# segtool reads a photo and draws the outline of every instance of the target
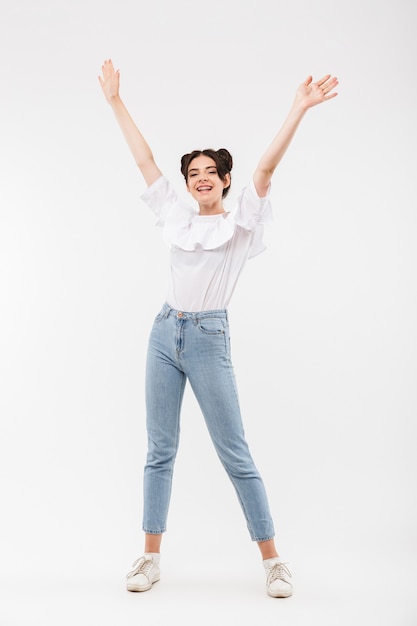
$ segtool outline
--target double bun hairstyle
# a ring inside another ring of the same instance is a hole
[[[202,155],[209,157],[215,162],[219,177],[223,182],[225,179],[227,174],[230,174],[233,166],[233,160],[231,155],[228,150],[221,148],[219,150],[209,149],[199,150],[195,150],[190,153],[183,155],[181,159],[181,172],[188,183],[188,172],[191,161],[196,158]],[[224,199],[230,190],[230,184],[228,187],[224,188],[222,196]]]

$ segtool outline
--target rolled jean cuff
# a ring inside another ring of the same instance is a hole
[[[252,541],[261,542],[268,541],[274,539],[275,534],[271,536],[264,537],[258,538],[256,537],[252,539]]]
[[[261,519],[255,520],[251,523],[248,523],[248,528],[252,541],[261,542],[270,540],[274,538],[275,534],[275,529],[272,520],[266,519]]]

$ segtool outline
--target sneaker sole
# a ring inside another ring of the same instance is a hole
[[[283,592],[278,595],[275,595],[271,593],[268,591],[267,592],[270,597],[277,598],[286,598],[291,597],[292,593],[293,593],[292,590],[287,591],[289,592]]]
[[[148,585],[144,586],[137,586],[128,582],[126,587],[127,591],[134,592],[142,592],[150,590],[154,583],[158,582],[160,580],[160,576],[153,581],[153,582]]]

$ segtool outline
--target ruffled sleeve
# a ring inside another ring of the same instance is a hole
[[[166,177],[162,175],[152,184],[147,188],[145,192],[141,195],[141,199],[150,207],[157,219],[155,224],[158,226],[163,226],[168,214],[178,201],[176,192],[175,191]]]
[[[264,225],[273,221],[272,207],[270,197],[270,190],[271,186],[269,186],[267,195],[261,198],[258,195],[252,178],[249,185],[243,189],[238,199],[234,214],[234,218],[235,224],[248,231],[251,231],[251,237],[248,255],[248,260],[263,252],[267,248],[263,241]]]
[[[260,224],[270,223],[273,218],[272,211],[272,207],[270,199],[270,190],[271,186],[269,186],[267,195],[261,198],[258,195],[252,178],[249,185],[243,189],[238,199],[234,214],[234,220],[236,224],[247,230],[254,230]]]

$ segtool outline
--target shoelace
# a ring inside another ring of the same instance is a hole
[[[127,580],[128,579],[140,573],[141,574],[148,575],[150,570],[153,565],[153,559],[146,559],[145,557],[141,557],[135,561],[132,566],[134,569],[126,575]]]
[[[289,582],[285,579],[285,575],[292,577],[290,572],[288,568],[285,563],[278,562],[272,566],[268,575],[268,584],[269,584],[278,579],[282,580],[285,582]]]

